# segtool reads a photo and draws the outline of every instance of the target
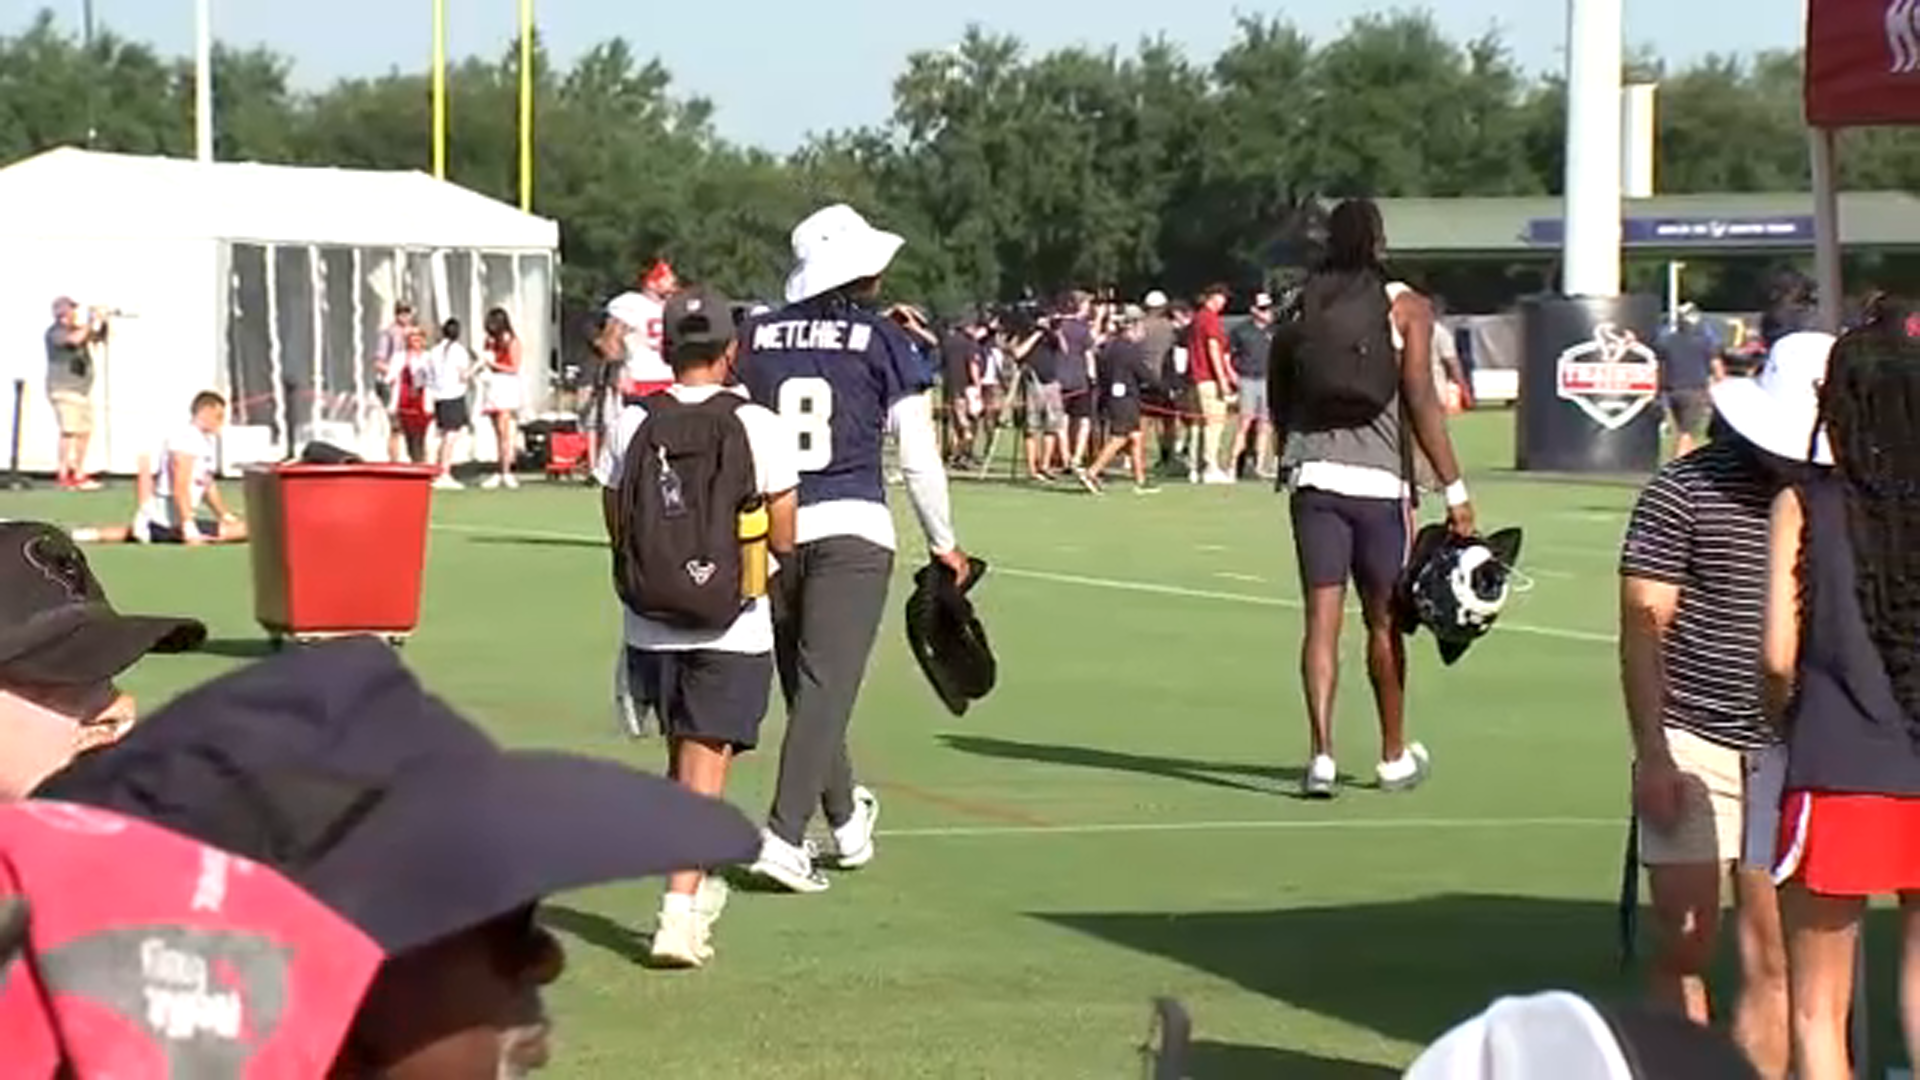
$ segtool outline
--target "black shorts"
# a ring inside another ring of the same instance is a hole
[[[1710,419],[1713,413],[1711,395],[1704,389],[1668,390],[1666,396],[1672,422],[1676,432],[1697,438],[1708,433]]]
[[[1087,387],[1063,388],[1063,402],[1068,420],[1087,420],[1092,418],[1095,413],[1096,399],[1093,390]]]
[[[1129,397],[1109,400],[1102,411],[1107,427],[1109,437],[1123,437],[1139,432],[1141,425],[1141,405],[1137,397]]]
[[[144,542],[156,544],[183,544],[185,540],[183,530],[158,523],[148,523],[145,527]],[[195,524],[201,536],[208,539],[216,539],[220,534],[220,521],[212,518],[196,519]]]
[[[730,745],[737,754],[754,749],[768,708],[774,667],[772,653],[750,654],[703,650],[677,651],[646,651],[629,648],[626,652],[629,688],[637,706],[658,716],[663,733],[672,738],[685,738]]]
[[[465,398],[437,400],[434,405],[434,422],[442,433],[446,433],[468,429],[471,425],[468,403]]]
[[[1364,595],[1390,594],[1397,584],[1408,554],[1408,508],[1402,500],[1351,497],[1310,488],[1295,489],[1290,500],[1293,534],[1303,589],[1343,585],[1351,578]]]

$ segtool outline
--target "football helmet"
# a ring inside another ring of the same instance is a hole
[[[1439,523],[1421,528],[1396,593],[1396,615],[1401,633],[1411,635],[1423,626],[1434,635],[1443,664],[1451,665],[1494,625],[1511,592],[1511,581],[1522,543],[1522,531],[1518,528],[1503,529],[1487,537],[1461,538]]]

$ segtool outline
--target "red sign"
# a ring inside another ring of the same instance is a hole
[[[1833,128],[1920,124],[1920,0],[1808,0],[1805,103],[1808,124],[1817,127]]]

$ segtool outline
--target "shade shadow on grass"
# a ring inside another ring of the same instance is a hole
[[[1035,917],[1138,952],[1161,957],[1233,982],[1250,991],[1408,1043],[1423,1045],[1502,995],[1560,988],[1618,998],[1627,987],[1619,969],[1613,905],[1602,902],[1478,895],[1445,895],[1407,901],[1236,913],[1144,913],[1040,914]],[[1195,1017],[1196,1028],[1204,1029],[1205,1017]]]
[[[539,908],[539,921],[548,928],[610,953],[632,964],[644,966],[648,961],[651,942],[650,935],[598,913],[561,904],[545,903]]]
[[[1285,785],[1290,792],[1297,786],[1304,772],[1298,767],[1236,762],[1211,762],[1164,756],[1134,754],[1101,748],[1024,742],[973,735],[944,734],[938,737],[951,749],[980,756],[1135,773],[1261,794],[1275,794],[1276,785]]]
[[[1276,1047],[1233,1044],[1200,1040],[1190,1046],[1188,1058],[1188,1075],[1195,1080],[1340,1080],[1390,1080],[1401,1075],[1400,1070],[1380,1065],[1336,1058],[1323,1057]]]

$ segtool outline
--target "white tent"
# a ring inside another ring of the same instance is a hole
[[[327,438],[376,457],[384,454],[385,419],[373,392],[371,361],[396,301],[411,301],[425,327],[457,316],[477,338],[483,314],[495,305],[507,309],[523,342],[525,401],[531,413],[548,401],[548,356],[557,339],[554,294],[559,228],[553,223],[425,174],[188,161],[58,149],[0,170],[0,379],[24,381],[20,438],[22,468],[50,472],[56,464],[56,426],[45,392],[45,334],[57,296],[115,312],[107,340],[95,350],[96,429],[89,467],[124,474],[182,421],[193,393],[215,388],[234,403],[224,450],[229,464],[275,458],[309,438]],[[11,421],[0,403],[0,437]],[[473,440],[489,453],[491,439]]]

